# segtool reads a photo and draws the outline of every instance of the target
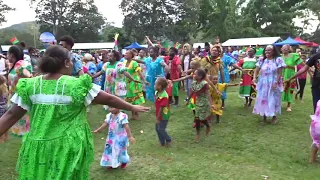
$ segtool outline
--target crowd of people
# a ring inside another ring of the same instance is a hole
[[[9,128],[14,135],[24,137],[18,161],[18,166],[20,179],[41,179],[45,177],[50,179],[89,179],[89,168],[93,158],[93,143],[91,131],[87,121],[87,113],[91,104],[100,104],[109,112],[106,116],[105,122],[93,132],[98,134],[103,128],[109,127],[108,135],[100,163],[101,167],[116,168],[125,168],[130,160],[127,149],[128,141],[135,142],[129,126],[129,117],[124,111],[132,111],[131,120],[138,120],[140,112],[148,112],[150,108],[142,106],[146,101],[153,102],[155,107],[155,127],[160,145],[164,147],[170,146],[172,139],[166,130],[170,117],[170,109],[180,105],[182,94],[180,89],[184,87],[186,94],[184,100],[193,115],[193,126],[196,130],[195,142],[200,142],[201,127],[206,126],[206,136],[210,135],[212,123],[220,123],[223,111],[226,107],[227,89],[231,86],[239,86],[239,96],[244,98],[244,107],[250,108],[254,100],[253,113],[263,117],[263,121],[267,122],[268,117],[272,118],[271,124],[276,124],[278,120],[277,115],[281,113],[281,102],[287,103],[287,112],[291,112],[293,99],[298,98],[303,99],[304,90],[308,72],[312,80],[312,88],[313,102],[315,113],[311,133],[313,140],[311,162],[315,161],[317,151],[320,146],[320,130],[317,126],[320,109],[317,103],[320,98],[320,52],[312,56],[307,61],[308,55],[301,53],[294,53],[289,45],[282,46],[280,55],[275,46],[271,45],[264,47],[247,47],[239,51],[229,46],[225,52],[218,39],[214,44],[206,43],[203,51],[200,47],[193,49],[190,44],[184,44],[180,50],[174,47],[168,49],[154,47],[147,36],[150,47],[139,51],[135,49],[128,50],[123,56],[119,51],[106,51],[100,54],[80,54],[72,52],[73,40],[71,36],[62,36],[59,42],[59,46],[49,46],[37,61],[33,59],[34,49],[30,49],[28,58],[23,52],[23,46],[13,45],[9,50],[6,57],[5,74],[0,75],[0,130],[1,142],[7,141]],[[235,83],[237,75],[241,75],[240,84]],[[11,99],[8,105],[6,99]]]

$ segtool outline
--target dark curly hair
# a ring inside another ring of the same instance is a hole
[[[59,41],[63,41],[67,43],[67,44],[71,46],[71,49],[74,45],[74,39],[70,36],[64,35],[66,36],[62,36]]]
[[[16,64],[19,60],[23,60],[24,59],[24,55],[23,50],[20,46],[14,45],[15,46],[11,46],[8,51],[8,54],[12,54],[16,60],[13,64],[10,70],[8,71],[11,72],[13,68],[14,68]]]
[[[60,71],[65,66],[65,62],[71,60],[71,56],[70,52],[66,49],[60,46],[50,46],[45,52],[43,56],[40,61],[39,66],[39,70],[43,73],[56,73]]]

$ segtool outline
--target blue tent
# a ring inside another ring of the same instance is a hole
[[[144,47],[140,45],[136,42],[133,43],[129,46],[128,46],[123,49],[143,49]]]
[[[287,44],[290,45],[298,45],[303,44],[305,43],[299,42],[290,37],[287,38],[287,39],[281,42],[275,43],[276,46],[282,46]]]

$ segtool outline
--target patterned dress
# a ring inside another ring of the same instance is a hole
[[[154,62],[153,59],[150,57],[149,57],[145,60],[146,70],[146,82],[147,80],[150,84],[150,85],[146,87],[146,96],[147,100],[154,102],[155,102],[154,96],[155,92],[155,88],[154,88],[157,77],[165,77],[163,66],[160,64],[164,63],[164,59],[160,57],[158,57]]]
[[[224,79],[224,83],[230,83],[230,78],[229,67],[236,63],[236,61],[231,57],[227,55],[224,55],[222,59],[223,65]],[[227,97],[227,95],[226,90],[222,92],[222,100],[226,99]],[[222,83],[221,76],[219,76],[219,83]]]
[[[276,82],[278,77],[278,73],[277,72],[279,68],[283,68],[286,66],[282,58],[278,57],[279,58],[268,60],[270,59],[266,59],[260,58],[259,60],[256,64],[256,66],[260,68],[259,80],[257,84],[257,96],[255,104],[253,111],[254,114],[258,114],[262,116],[273,117],[271,116],[276,116],[277,113],[281,115],[281,93],[283,90],[283,84],[282,80],[278,83],[276,89],[273,88],[274,83]]]
[[[222,107],[222,102],[221,95],[217,93],[217,91],[213,88],[210,85],[210,93],[212,98],[213,104],[215,107],[216,108],[212,110],[212,113],[217,115],[222,116],[223,112]],[[220,84],[222,83],[218,83],[216,86],[216,89],[220,92],[222,92],[226,90],[227,86],[227,84],[226,83]]]
[[[24,78],[23,74],[23,70],[25,69],[32,73],[32,66],[30,62],[25,60],[21,60],[17,62],[16,63],[14,67],[9,73],[8,77],[9,91],[10,95],[13,96],[13,95],[16,91],[16,87],[17,83],[20,78]],[[21,136],[28,132],[30,127],[30,118],[29,114],[25,114],[13,127],[12,125],[11,131],[13,135]]]
[[[145,100],[142,91],[142,84],[140,83],[134,82],[130,80],[127,77],[126,82],[127,92],[125,100],[130,103],[134,105],[139,105],[145,103]],[[132,60],[129,65],[129,63],[126,59],[123,63],[123,66],[127,68],[128,73],[132,76],[134,80],[140,81],[140,77],[139,72],[141,72],[141,68],[139,66],[137,62]]]
[[[255,89],[252,84],[253,74],[256,67],[257,60],[255,58],[251,58],[247,57],[238,62],[238,66],[242,67],[243,70],[242,77],[240,84],[240,89],[239,91],[240,97],[254,97]]]
[[[222,67],[223,63],[220,58],[221,57],[219,57],[215,59],[214,59],[210,56],[206,56],[206,57],[201,59],[200,64],[203,69],[206,69],[208,73],[206,73],[210,76],[218,76],[219,74],[219,72]]]
[[[127,70],[123,65],[121,62],[116,62],[113,64],[112,64],[109,62],[108,62],[104,64],[102,68],[102,72],[105,73],[105,82],[104,87],[105,87],[104,91],[106,91],[106,92],[117,96],[121,98],[123,98],[125,97],[127,92],[126,87],[126,77],[122,74]]]
[[[17,166],[19,174],[19,179],[45,179],[50,180],[57,179],[74,180],[72,179],[83,180],[89,180],[89,173],[90,165],[94,157],[92,133],[88,124],[86,108],[100,92],[100,86],[93,84],[91,76],[83,75],[78,78],[67,76],[62,76],[57,80],[44,80],[42,76],[26,79],[22,79],[18,82],[16,94],[10,99],[13,103],[30,112],[31,117],[30,132],[24,136],[24,141],[20,150]]]
[[[127,133],[124,127],[124,125],[129,123],[127,114],[121,112],[117,115],[116,115],[109,113],[106,117],[105,124],[106,122],[109,126],[109,130],[103,154],[100,163],[101,166],[106,167],[118,168],[121,164],[127,164],[129,161],[129,156],[127,152],[127,146],[129,145]]]
[[[146,65],[142,63],[139,63],[139,65],[141,69],[141,73],[145,78],[146,76]],[[139,55],[136,59],[140,60],[144,62],[145,62],[146,58],[146,57],[141,58]],[[146,85],[144,83],[142,86],[142,89],[145,93],[146,89]]]
[[[294,76],[295,74],[295,67],[303,62],[300,58],[299,54],[295,53],[291,53],[286,57],[282,56],[283,59],[286,65],[286,66],[283,71],[283,75],[285,81],[286,80]],[[296,81],[291,81],[291,83],[289,83],[285,84],[284,91],[282,95],[282,101],[285,102],[292,102],[293,100],[293,94],[295,90],[296,85]]]
[[[196,98],[195,103],[195,117],[202,121],[204,120],[208,120],[208,119],[211,115],[210,106],[208,101],[207,92],[209,89],[209,87],[207,81],[204,80],[199,83],[197,81],[193,81],[191,86],[192,94],[195,94]]]

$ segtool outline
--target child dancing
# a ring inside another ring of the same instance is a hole
[[[120,109],[114,108],[109,108],[110,113],[106,117],[105,122],[99,128],[94,131],[94,133],[98,133],[109,125],[109,129],[108,136],[106,140],[106,144],[104,150],[100,163],[101,167],[108,167],[109,169],[121,167],[123,170],[129,162],[129,156],[127,152],[128,140],[135,144],[135,140],[131,133],[128,123],[128,115],[120,111]]]
[[[171,139],[166,130],[166,129],[170,115],[169,97],[166,91],[166,89],[168,85],[168,83],[166,79],[161,77],[156,80],[155,85],[155,91],[156,89],[155,96],[156,118],[156,123],[155,127],[161,146],[169,146],[171,142]]]
[[[210,133],[211,127],[209,123],[208,124],[208,120],[210,120],[211,114],[211,109],[213,108],[211,96],[209,92],[209,86],[207,80],[206,82],[206,77],[207,75],[205,70],[203,69],[199,69],[195,71],[195,76],[192,83],[191,88],[191,96],[194,95],[196,96],[195,107],[195,121],[197,134],[196,135],[195,141],[199,143],[200,137],[200,129],[201,123],[205,125],[206,127],[206,135],[208,136]]]
[[[236,86],[239,84],[232,84],[222,83],[218,83],[218,76],[210,76],[209,79],[215,87],[214,89],[211,85],[210,88],[210,94],[213,102],[213,106],[216,107],[212,110],[212,114],[215,115],[216,115],[216,123],[220,123],[220,115],[221,117],[223,113],[222,104],[221,94],[217,92],[222,92],[226,90],[228,86],[229,87],[232,86]],[[217,89],[218,91],[214,90]]]

